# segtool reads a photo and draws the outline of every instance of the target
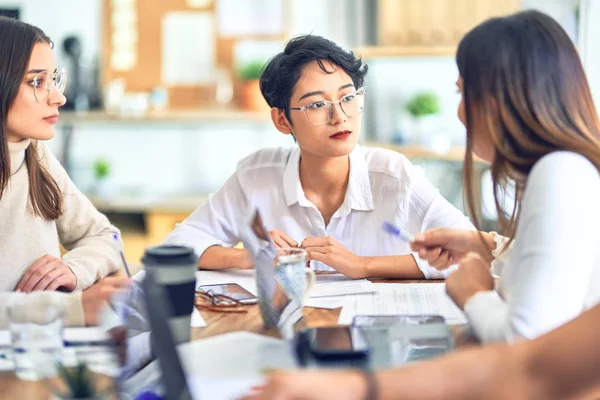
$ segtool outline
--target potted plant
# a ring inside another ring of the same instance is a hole
[[[94,184],[94,190],[95,194],[102,197],[106,197],[108,194],[108,178],[111,172],[110,163],[104,158],[98,158],[93,164],[94,177],[95,181]]]
[[[438,98],[436,94],[431,92],[422,92],[417,94],[409,100],[405,107],[407,111],[413,118],[413,140],[424,145],[428,135],[438,128],[438,115],[440,111],[440,106]]]
[[[251,111],[266,111],[270,109],[263,97],[259,85],[259,80],[265,64],[263,61],[252,61],[242,65],[237,72],[238,77],[241,81],[240,94],[240,104],[243,109]]]
[[[62,399],[102,399],[106,394],[99,390],[97,380],[94,375],[89,369],[85,363],[80,362],[76,365],[71,367],[66,367],[59,363],[58,364],[59,377],[62,383],[61,388],[55,387],[55,398]]]

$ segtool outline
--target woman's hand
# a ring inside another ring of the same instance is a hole
[[[298,247],[298,243],[293,239],[287,235],[283,232],[278,230],[270,230],[269,234],[272,240],[277,248],[285,248],[290,247],[294,248]]]
[[[311,237],[305,239],[299,246],[307,251],[307,261],[313,260],[320,261],[352,279],[356,279],[365,278],[366,274],[366,270],[365,263],[363,258],[354,254],[346,248],[335,239],[331,237]]]
[[[125,277],[107,277],[96,283],[82,292],[82,302],[86,326],[93,326],[98,324],[100,314],[103,308],[107,306],[114,295],[125,291],[131,280]]]
[[[469,253],[462,258],[458,270],[452,273],[446,280],[446,292],[452,299],[459,308],[464,309],[465,305],[472,296],[481,291],[487,291],[494,290],[494,280],[490,272],[490,265],[482,257],[475,253]]]
[[[266,399],[289,400],[327,400],[331,399],[358,400],[363,400],[366,396],[366,382],[362,374],[352,371],[302,371],[304,372],[284,373],[274,373],[269,375],[266,383],[262,386],[254,388],[254,392],[243,398],[242,400],[261,400]]]
[[[495,248],[495,243],[492,235],[488,233],[482,232],[472,231],[458,230],[445,228],[431,230],[417,235],[411,245],[412,250],[419,253],[419,257],[425,260],[432,266],[438,269],[445,269],[452,265],[459,263],[467,253],[472,252],[476,253],[487,262],[491,262],[494,258],[490,252]],[[481,235],[487,245],[482,241]]]
[[[53,291],[61,288],[69,292],[74,290],[77,284],[77,277],[62,259],[46,254],[31,265],[22,278],[14,290],[27,293],[34,291]]]

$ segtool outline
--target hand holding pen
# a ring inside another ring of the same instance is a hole
[[[404,234],[405,240],[409,242],[413,251],[418,252],[419,257],[427,261],[431,266],[441,270],[447,268],[452,265],[460,263],[467,253],[472,252],[476,253],[489,263],[494,259],[491,252],[495,247],[494,237],[491,234],[484,232],[451,229],[449,228],[439,228],[420,233],[413,237],[408,234]],[[384,230],[394,234],[394,228],[398,230],[393,224],[385,223]]]
[[[129,268],[123,251],[121,247],[121,244],[119,239],[119,235],[117,233],[113,233],[113,238],[119,247],[119,249],[118,249],[123,265],[124,268],[128,277],[131,277],[131,273]]]
[[[396,237],[410,244],[412,250],[418,252],[420,258],[426,260],[430,266],[442,270],[447,268],[459,262],[469,250],[467,249],[470,245],[470,241],[465,237],[473,232],[455,230],[443,228],[431,230],[414,236],[404,230],[389,222],[383,223],[383,230]]]

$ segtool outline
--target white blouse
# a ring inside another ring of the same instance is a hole
[[[568,152],[554,152],[544,157],[536,163],[529,176],[522,200],[520,219],[513,244],[503,255],[501,274],[497,291],[479,292],[466,303],[465,312],[476,334],[483,342],[502,341],[512,341],[519,338],[535,338],[567,322],[600,302],[600,250],[598,232],[600,224],[600,176],[598,170],[583,156]]]
[[[350,174],[346,195],[342,205],[334,214],[327,226],[315,205],[306,198],[299,177],[300,151],[298,147],[266,149],[254,153],[240,162],[236,171],[219,191],[210,197],[206,204],[199,207],[165,239],[165,243],[185,245],[193,247],[199,257],[209,247],[214,245],[233,246],[240,240],[239,227],[246,223],[250,210],[259,209],[267,229],[278,229],[300,243],[307,237],[331,236],[355,254],[361,256],[378,256],[411,254],[410,245],[383,231],[382,226],[385,221],[389,221],[413,235],[437,227],[450,227],[458,229],[474,229],[468,219],[445,199],[439,193],[425,177],[420,169],[413,166],[403,155],[390,150],[357,146],[350,155]],[[444,278],[450,271],[440,272],[414,254],[419,267],[427,278]],[[313,261],[312,267],[319,270],[332,270],[329,266]]]

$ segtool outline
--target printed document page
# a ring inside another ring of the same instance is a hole
[[[351,324],[354,315],[385,315],[394,314],[417,315],[442,315],[448,324],[466,324],[467,320],[464,314],[445,293],[445,283],[427,283],[411,284],[381,283],[375,285],[376,292],[369,294],[363,294],[352,296],[347,296],[338,321],[341,324]]]

